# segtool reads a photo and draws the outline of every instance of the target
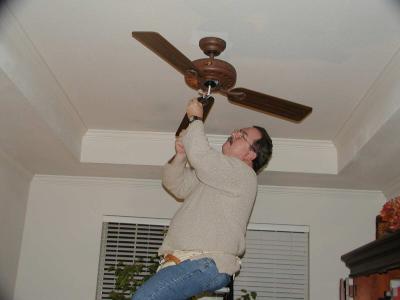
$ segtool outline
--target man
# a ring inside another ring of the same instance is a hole
[[[176,155],[164,166],[163,184],[168,191],[179,199],[185,200],[171,221],[169,230],[159,252],[164,258],[158,272],[151,278],[135,293],[132,300],[184,300],[203,292],[217,290],[229,284],[231,276],[240,270],[240,258],[245,252],[245,233],[257,192],[257,173],[269,160],[272,153],[272,141],[264,128],[252,127],[234,131],[223,145],[221,153],[211,148],[204,133],[202,105],[194,98],[187,106],[187,114],[191,122],[186,132],[176,139],[175,146]],[[191,167],[186,167],[187,161]]]

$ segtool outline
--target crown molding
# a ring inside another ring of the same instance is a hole
[[[390,182],[382,189],[384,194],[386,197],[386,199],[391,199],[400,196],[400,176],[398,177],[397,177]]]
[[[161,188],[161,180],[149,179],[124,178],[106,177],[80,176],[51,175],[42,175],[36,174],[33,178],[32,183],[39,184],[45,184],[74,185],[81,185],[85,186],[92,185],[98,185],[102,186],[106,185],[123,186],[132,186],[138,188]]]
[[[354,110],[349,118],[336,136],[333,141],[337,148],[338,154],[338,167],[339,171],[348,165],[357,155],[372,137],[378,133],[400,108],[400,87],[398,78],[400,78],[400,47],[376,79],[372,84],[358,105]]]
[[[327,195],[336,195],[339,197],[343,195],[349,196],[366,196],[383,197],[383,193],[378,190],[363,190],[351,189],[329,188],[301,187],[295,186],[278,186],[262,185],[258,185],[258,194],[265,194],[266,197],[274,195],[282,195],[289,196],[295,199],[299,197],[316,196],[320,196],[324,197]]]
[[[18,20],[9,9],[6,5],[2,8],[1,15],[0,56],[0,67],[13,84],[14,84],[25,98],[27,104],[32,107],[37,114],[51,129],[57,138],[61,140],[67,149],[79,160],[81,149],[81,139],[87,129],[85,125],[69,100],[68,96],[47,64],[20,24]]]
[[[175,138],[174,133],[156,132],[121,131],[103,130],[97,130],[89,129],[83,138],[82,143],[81,162],[92,163],[126,164],[160,166],[164,165],[167,160],[174,155],[174,142]],[[327,174],[337,174],[337,158],[336,149],[331,141],[319,140],[274,139],[274,153],[268,167],[270,171]],[[208,135],[208,140],[213,148],[220,150],[222,145],[228,137],[224,135]]]
[[[129,186],[137,188],[152,190],[157,189],[162,189],[161,180],[149,179],[122,178],[100,177],[74,176],[50,175],[35,175],[32,180],[32,184],[46,184],[69,185],[80,185],[84,186],[95,185],[103,186],[107,185],[116,186]],[[290,186],[280,186],[258,185],[258,195],[262,195],[267,197],[271,197],[275,195],[279,196],[288,197],[294,199],[312,196],[318,196],[325,197],[328,195],[335,195],[338,197],[345,196],[364,197],[380,197],[384,198],[382,191],[372,190],[337,189],[333,188],[314,188]]]

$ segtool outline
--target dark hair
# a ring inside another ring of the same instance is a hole
[[[253,159],[252,164],[253,170],[257,173],[265,166],[266,166],[270,159],[272,155],[272,150],[273,146],[272,141],[269,135],[265,129],[261,127],[257,126],[252,126],[255,128],[261,133],[261,138],[254,142],[253,146],[257,155],[255,159]]]

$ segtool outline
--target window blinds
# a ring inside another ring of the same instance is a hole
[[[280,299],[290,300],[299,299],[308,299],[308,233],[300,232],[286,232],[255,230],[248,230],[246,236],[246,252],[242,260],[242,265],[240,273],[236,278],[234,284],[235,298],[241,294],[239,290],[244,289],[257,292],[257,299],[279,300]]]
[[[246,237],[247,250],[242,260],[242,266],[240,274],[236,277],[234,285],[235,300],[241,295],[240,289],[257,292],[257,300],[278,300],[282,299],[289,300],[308,299],[308,232],[273,231],[269,225],[267,230],[262,230],[263,226],[257,225],[256,229],[248,229]],[[115,283],[113,272],[108,271],[110,266],[117,266],[120,261],[126,264],[131,264],[138,258],[145,262],[155,255],[162,242],[165,233],[168,228],[168,220],[154,222],[150,219],[134,218],[130,224],[125,217],[121,223],[115,220],[103,223],[103,227],[98,277],[97,300],[109,299],[109,293],[114,289]]]
[[[108,294],[115,288],[115,279],[114,272],[108,270],[111,266],[115,267],[121,262],[125,264],[132,264],[138,259],[144,264],[157,254],[158,249],[162,243],[164,235],[168,227],[164,225],[144,224],[136,224],[109,222],[104,222],[103,227],[100,258],[99,269],[97,295],[96,300],[111,299]],[[140,274],[144,276],[148,274]]]

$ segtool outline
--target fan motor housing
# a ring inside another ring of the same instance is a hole
[[[188,86],[196,90],[200,89],[204,91],[208,91],[208,86],[211,82],[211,91],[216,92],[220,90],[229,90],[235,85],[236,81],[236,71],[234,67],[230,64],[225,61],[217,59],[205,58],[203,59],[199,59],[192,62],[199,71],[201,75],[200,75],[190,71],[185,74],[185,81]]]

